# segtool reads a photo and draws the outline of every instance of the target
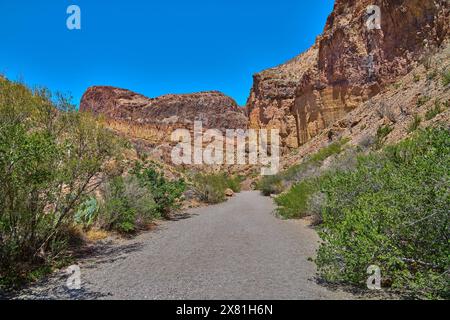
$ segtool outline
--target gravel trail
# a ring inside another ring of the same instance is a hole
[[[65,288],[66,274],[57,274],[22,292],[20,298],[53,299],[319,299],[343,299],[352,298],[349,294],[338,291],[332,291],[318,284],[315,279],[315,265],[307,259],[313,257],[319,241],[317,234],[302,221],[284,221],[275,217],[273,213],[274,207],[272,199],[260,196],[258,192],[250,192],[239,193],[226,203],[188,211],[186,215],[176,221],[164,222],[156,230],[141,235],[134,239],[118,244],[106,245],[88,258],[80,261],[82,289],[78,291],[70,291]]]

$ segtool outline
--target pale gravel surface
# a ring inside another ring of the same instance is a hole
[[[143,234],[132,240],[104,246],[88,259],[80,261],[83,290],[70,292],[64,288],[66,275],[58,274],[22,292],[19,298],[47,299],[351,299],[352,296],[341,291],[333,291],[318,284],[315,279],[315,265],[307,259],[314,256],[319,240],[316,232],[300,221],[283,221],[274,216],[272,199],[260,196],[258,192],[242,192],[225,203],[189,211],[189,215],[177,221],[163,222],[157,230]]]

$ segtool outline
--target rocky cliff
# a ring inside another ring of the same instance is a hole
[[[202,121],[204,128],[211,128],[223,129],[232,128],[247,128],[247,119],[234,100],[219,92],[214,91],[179,95],[166,95],[155,98],[148,98],[144,96],[128,90],[104,86],[95,86],[88,89],[83,96],[81,100],[80,107],[80,111],[90,111],[94,113],[103,115],[110,119],[118,121],[125,121],[137,125],[144,125],[157,127],[161,129],[165,127],[187,127],[192,126],[194,121]]]
[[[248,120],[244,112],[233,99],[219,92],[215,91],[176,95],[172,94],[154,98],[149,98],[128,90],[106,86],[95,86],[88,89],[82,97],[80,105],[80,111],[88,111],[101,116],[107,127],[132,142],[138,155],[146,155],[155,160],[172,165],[171,156],[172,147],[177,143],[171,141],[171,134],[178,128],[190,130],[193,137],[194,121],[201,121],[204,130],[209,129],[218,129],[222,131],[229,129],[246,129],[248,125]]]
[[[252,89],[247,104],[247,110],[249,117],[249,127],[256,128],[279,129],[282,137],[283,148],[293,148],[297,146],[297,130],[296,119],[290,111],[294,103],[295,97],[295,92],[299,82],[304,74],[316,61],[318,52],[317,47],[314,46],[306,52],[293,59],[285,64],[264,71],[255,75]]]
[[[375,1],[369,0],[336,0],[333,12],[328,18],[323,34],[317,38],[316,43],[310,50],[282,66],[264,71],[254,76],[255,80],[247,106],[250,116],[250,124],[254,127],[280,127],[283,135],[283,145],[291,148],[305,143],[349,112],[379,93],[385,87],[408,73],[418,61],[430,55],[449,38],[449,1],[417,0]],[[380,9],[381,17],[381,29],[368,28],[366,24],[373,12],[367,11],[368,5],[377,5]]]

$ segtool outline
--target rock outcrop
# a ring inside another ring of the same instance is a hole
[[[80,111],[90,111],[98,115],[102,115],[117,121],[125,121],[137,125],[155,126],[159,129],[174,127],[185,127],[192,126],[195,121],[202,121],[204,128],[227,129],[247,128],[247,119],[242,111],[233,99],[215,91],[178,95],[171,94],[155,98],[149,98],[128,90],[104,86],[93,86],[86,91],[81,100]]]
[[[450,129],[450,84],[444,80],[444,71],[450,72],[450,42],[444,45],[435,53],[427,57],[427,62],[415,65],[408,74],[400,78],[393,84],[385,87],[380,93],[351,111],[297,149],[283,157],[281,167],[286,169],[301,162],[307,156],[317,152],[331,143],[340,139],[348,140],[348,146],[358,147],[361,151],[371,149],[379,138],[379,129],[389,127],[390,131],[384,139],[383,145],[394,144],[416,133],[411,127],[419,119],[418,128],[426,128],[432,126],[442,126]],[[329,132],[333,133],[330,140]]]
[[[88,89],[82,97],[80,105],[80,111],[88,111],[100,117],[108,128],[132,142],[136,151],[139,156],[150,156],[153,160],[172,165],[171,152],[176,142],[171,141],[171,134],[177,129],[186,129],[190,131],[192,139],[194,135],[194,121],[201,121],[203,130],[212,129],[217,129],[223,132],[227,129],[247,129],[248,121],[243,109],[239,107],[233,99],[221,93],[216,91],[177,95],[166,95],[156,98],[149,98],[128,90],[106,86],[95,86]]]
[[[313,47],[306,52],[293,59],[285,64],[264,71],[255,75],[253,84],[247,104],[247,110],[249,118],[249,127],[254,128],[279,129],[282,139],[282,144],[284,148],[294,148],[298,146],[297,142],[296,119],[291,111],[295,98],[295,92],[299,82],[303,75],[316,61],[318,52],[317,47]]]
[[[278,126],[282,131],[283,144],[287,147],[294,147],[305,143],[352,110],[379,93],[384,87],[408,73],[417,61],[425,58],[449,38],[449,1],[417,0],[377,1],[369,0],[336,0],[333,12],[328,18],[323,34],[318,37],[314,47],[302,55],[284,65],[255,75],[255,81],[248,104],[251,126],[267,127]],[[381,29],[372,29],[367,27],[366,23],[370,17],[367,8],[371,5],[379,6],[381,14]]]

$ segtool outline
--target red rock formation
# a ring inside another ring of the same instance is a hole
[[[103,86],[96,86],[88,89],[83,96],[80,105],[80,111],[90,111],[98,115],[103,115],[110,119],[120,122],[127,122],[131,124],[151,127],[156,126],[160,129],[164,127],[184,127],[189,128],[197,120],[202,121],[205,128],[211,128],[224,129],[231,128],[235,129],[247,127],[247,119],[234,100],[219,92],[207,92],[179,95],[167,95],[156,98],[149,98],[128,90]]]
[[[285,146],[290,147],[303,144],[349,112],[380,92],[383,87],[408,73],[414,64],[449,38],[449,1],[417,0],[394,0],[390,1],[358,0],[336,0],[333,12],[329,17],[322,36],[318,37],[316,45],[304,54],[282,66],[257,74],[248,104],[251,126],[269,127],[278,126],[284,133],[283,141]],[[370,5],[378,5],[381,10],[381,30],[369,30],[366,25],[369,16],[366,9]],[[297,141],[293,142],[294,134]]]

